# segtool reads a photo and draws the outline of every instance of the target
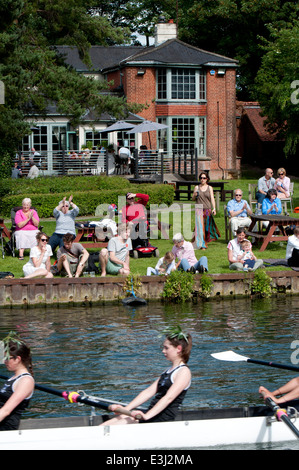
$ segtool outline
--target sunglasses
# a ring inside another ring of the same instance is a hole
[[[279,173],[279,175],[284,175],[284,173]]]
[[[241,198],[242,194],[237,194],[234,196],[240,196]]]
[[[41,241],[43,242],[47,242],[49,240],[45,238],[42,238]]]
[[[200,179],[207,179],[207,177],[200,177]]]

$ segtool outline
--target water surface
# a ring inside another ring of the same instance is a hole
[[[193,348],[189,364],[192,371],[192,385],[184,401],[184,408],[189,409],[196,407],[220,407],[257,404],[262,402],[257,391],[261,384],[271,389],[276,388],[297,374],[288,371],[240,362],[224,362],[213,359],[209,354],[226,350],[233,350],[247,357],[290,364],[293,351],[290,344],[295,340],[299,340],[299,297],[283,297],[266,300],[239,300],[211,301],[194,305],[164,305],[153,303],[134,309],[122,306],[84,307],[80,308],[0,309],[0,339],[11,330],[17,330],[32,348],[34,369],[36,382],[60,390],[76,391],[83,390],[88,394],[126,402],[130,400],[141,390],[155,380],[168,365],[160,350],[163,340],[161,333],[166,326],[180,324],[183,329],[191,333],[193,338]],[[90,411],[89,407],[71,404],[60,398],[37,390],[26,417],[45,417],[83,415]],[[2,375],[8,374],[3,364],[0,369]]]

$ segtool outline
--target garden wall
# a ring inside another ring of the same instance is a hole
[[[39,279],[0,279],[0,307],[26,307],[76,305],[95,305],[110,302],[119,302],[125,295],[123,288],[126,277],[87,277],[71,280],[67,278]],[[246,296],[251,296],[250,283],[254,277],[253,273],[230,273],[210,275],[214,282],[211,298]],[[267,272],[271,276],[278,293],[289,294],[299,294],[299,277],[298,272],[289,270],[285,271]],[[137,295],[148,300],[160,300],[165,280],[162,276],[140,277],[142,285]],[[195,294],[200,291],[200,275],[195,275]]]

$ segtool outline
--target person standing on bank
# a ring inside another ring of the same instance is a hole
[[[131,416],[119,415],[101,425],[126,424],[137,423],[140,415],[142,418],[139,423],[150,422],[156,422],[173,421],[191,384],[191,372],[187,365],[190,355],[192,347],[192,339],[190,334],[185,334],[179,326],[173,329],[164,331],[166,338],[164,342],[162,351],[166,359],[171,362],[171,366],[163,372],[161,376],[129,403],[123,409],[131,411]],[[147,401],[154,396],[147,411],[144,412],[134,409]],[[121,406],[115,404],[110,407],[111,411],[114,411]]]
[[[206,243],[209,243],[212,239],[217,240],[220,235],[220,233],[215,223],[213,216],[216,216],[215,200],[213,188],[208,184],[210,180],[208,175],[203,171],[199,176],[200,184],[195,186],[192,198],[197,204],[202,206],[202,208],[196,208],[195,213],[196,224],[195,233],[196,248],[206,249]],[[204,238],[200,235],[204,233]]]
[[[62,247],[63,245],[63,236],[68,233],[72,234],[74,238],[76,237],[75,222],[75,218],[79,213],[79,209],[72,201],[73,197],[72,194],[67,202],[65,196],[62,201],[60,201],[57,207],[53,211],[53,215],[56,220],[56,225],[55,232],[51,236],[49,240],[49,244],[54,252],[57,246]],[[72,209],[68,210],[71,205]]]
[[[28,407],[31,396],[32,397],[35,383],[32,374],[32,362],[30,348],[24,342],[20,340],[13,331],[3,340],[4,352],[4,360],[7,370],[13,373],[12,377],[7,380],[0,388],[0,431],[14,430],[18,429],[22,412]]]

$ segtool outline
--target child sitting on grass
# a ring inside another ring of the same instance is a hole
[[[238,254],[238,259],[239,263],[242,259],[244,261],[243,266],[243,271],[247,272],[248,271],[252,271],[254,267],[255,263],[257,259],[255,255],[254,255],[252,251],[251,244],[248,240],[244,240],[240,243],[241,247],[241,251],[239,255]]]
[[[158,275],[167,275],[171,273],[171,271],[175,271],[175,260],[174,256],[172,252],[168,251],[169,252],[166,252],[165,256],[160,258],[155,267],[156,268],[148,267],[147,270],[147,276],[150,276],[151,274]]]

